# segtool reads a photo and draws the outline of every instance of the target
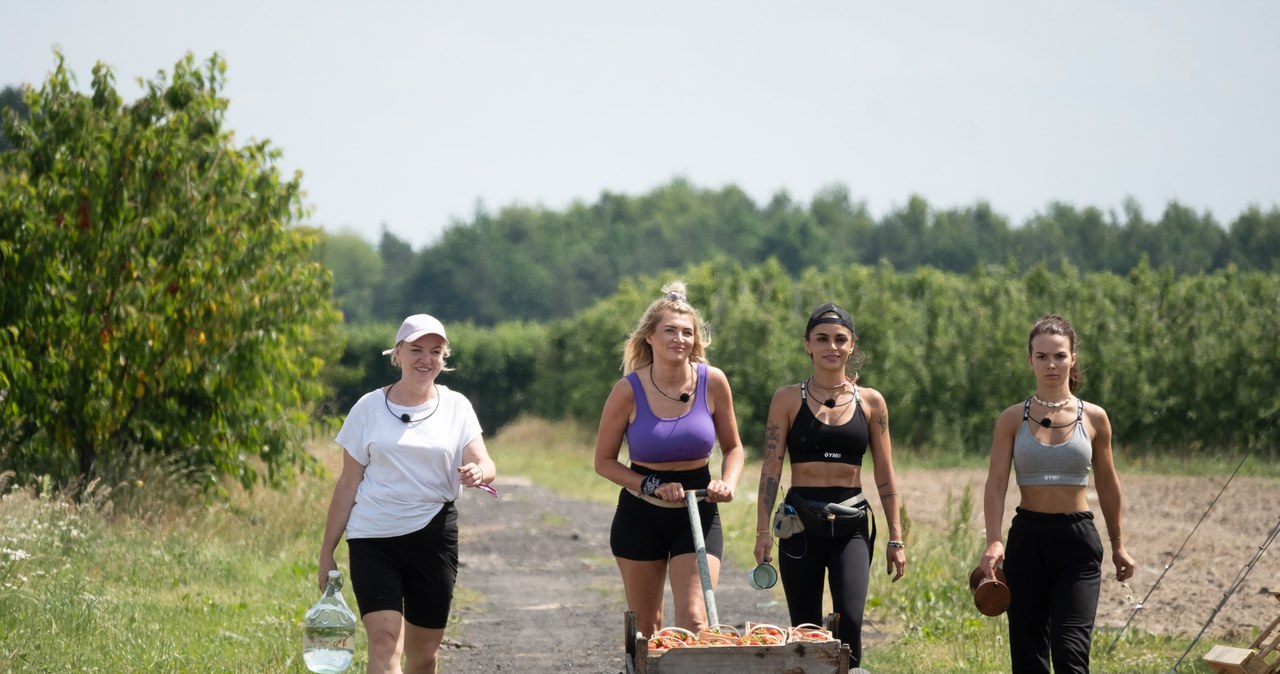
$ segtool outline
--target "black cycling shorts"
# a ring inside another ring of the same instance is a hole
[[[412,533],[394,537],[348,539],[352,587],[361,616],[375,611],[390,610],[400,612],[408,623],[428,629],[443,629],[447,624],[458,567],[458,517],[456,508],[451,501],[422,529]]]
[[[673,556],[696,552],[688,507],[665,507],[653,504],[622,489],[620,493],[610,535],[610,548],[615,557],[639,561],[666,560]],[[717,505],[704,500],[697,504],[706,553],[720,559],[723,555],[723,535]],[[704,489],[710,481],[709,469],[705,466],[697,470],[668,472],[654,471],[641,466],[631,466],[638,474],[658,474],[664,482],[678,482],[687,490]]]

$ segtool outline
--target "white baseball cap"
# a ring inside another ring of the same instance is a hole
[[[443,325],[438,319],[426,314],[418,314],[407,317],[401,325],[396,334],[395,345],[404,342],[412,342],[428,334],[435,334],[441,336],[448,344],[448,339]],[[382,352],[383,355],[390,355],[395,351],[395,346]]]

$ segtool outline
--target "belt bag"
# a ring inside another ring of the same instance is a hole
[[[802,524],[804,530],[817,537],[834,539],[847,537],[857,532],[865,525],[870,507],[864,495],[860,494],[840,503],[831,503],[810,500],[797,495],[792,491],[788,491],[785,502],[793,506]]]

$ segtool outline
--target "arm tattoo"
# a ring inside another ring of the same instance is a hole
[[[766,433],[764,457],[764,461],[781,461],[781,455],[779,442],[781,434],[779,424],[771,423],[766,426]],[[767,476],[761,485],[759,497],[764,505],[766,512],[772,512],[776,499],[779,486],[779,477]]]
[[[768,477],[762,487],[762,497],[765,507],[765,511],[770,514],[773,511],[779,486],[778,478]]]
[[[877,414],[877,420],[881,428],[882,435],[888,435],[889,431],[888,421],[886,412],[880,410]]]
[[[778,451],[780,432],[780,427],[776,424],[769,424],[766,429],[765,448],[764,458],[767,460],[775,460],[780,458]]]

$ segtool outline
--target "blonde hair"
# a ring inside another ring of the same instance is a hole
[[[651,364],[653,360],[652,346],[646,341],[655,331],[665,312],[686,316],[692,320],[694,329],[694,343],[689,355],[690,362],[699,363],[706,363],[705,350],[710,341],[705,329],[705,324],[697,310],[687,300],[685,283],[677,279],[662,287],[663,296],[652,302],[642,316],[626,342],[622,360],[622,369],[625,374]]]

